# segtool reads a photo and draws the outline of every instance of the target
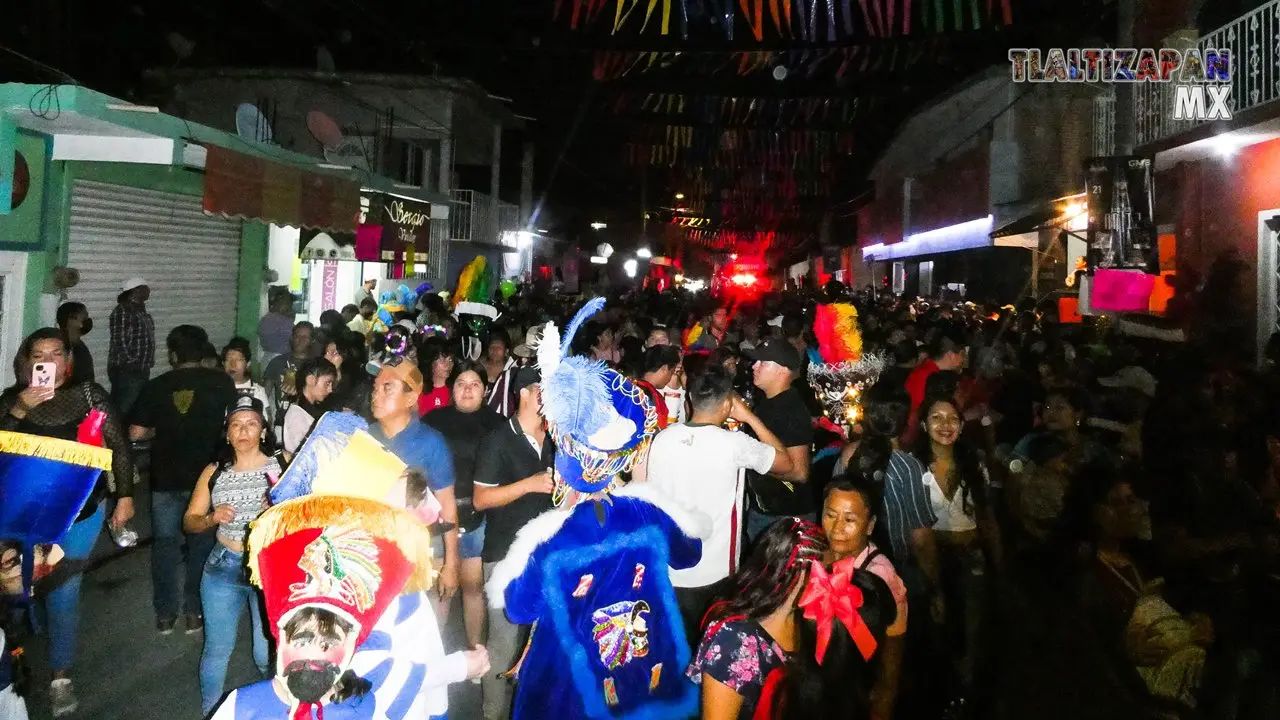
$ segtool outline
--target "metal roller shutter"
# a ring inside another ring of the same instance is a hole
[[[98,382],[106,386],[110,315],[124,281],[137,275],[148,280],[152,291],[147,307],[156,324],[156,373],[169,369],[164,337],[176,325],[193,324],[205,328],[215,346],[221,348],[234,334],[237,304],[241,222],[204,214],[199,197],[79,180],[73,188],[67,263],[80,271],[80,283],[69,292],[69,299],[84,303],[95,322],[95,329],[84,340],[94,359]]]

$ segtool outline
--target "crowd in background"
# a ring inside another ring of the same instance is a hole
[[[713,520],[699,565],[671,573],[693,657],[688,676],[703,687],[703,718],[757,717],[771,668],[794,667],[793,702],[766,716],[817,717],[815,706],[858,718],[1008,717],[1265,718],[1280,714],[1280,625],[1273,610],[1280,599],[1280,338],[1269,342],[1260,368],[1241,343],[1230,300],[1238,269],[1222,264],[1195,298],[1181,343],[1124,332],[1108,317],[1062,324],[1053,305],[989,306],[907,299],[839,286],[746,299],[649,292],[619,294],[577,334],[573,351],[607,363],[634,378],[661,410],[661,430],[629,482],[648,482]],[[69,559],[87,558],[104,523],[125,528],[142,487],[150,494],[156,631],[206,634],[200,672],[204,711],[217,706],[242,612],[260,616],[256,595],[237,573],[245,527],[263,507],[255,504],[324,411],[354,412],[372,423],[396,454],[425,466],[458,527],[438,544],[443,568],[438,615],[465,649],[487,643],[496,670],[516,664],[526,631],[485,606],[484,581],[521,526],[552,506],[551,442],[539,417],[535,350],[543,323],[569,318],[580,301],[561,294],[518,293],[502,306],[477,358],[463,358],[459,325],[444,299],[430,295],[395,319],[412,344],[389,358],[386,336],[372,331],[373,299],[323,314],[318,325],[294,321],[290,294],[275,291],[259,332],[260,357],[243,337],[215,350],[201,328],[180,325],[163,340],[172,369],[153,377],[125,348],[146,345],[145,285],[125,286],[112,321],[112,397],[98,386],[80,336],[92,327],[83,306],[65,306],[58,325],[29,336],[14,360],[15,384],[0,396],[0,429],[61,436],[93,407],[108,411],[107,440],[116,462],[63,546]],[[813,639],[794,623],[801,597],[751,589],[793,587],[796,555],[854,567],[874,606],[864,612],[880,640],[872,658],[808,663]],[[852,425],[828,417],[806,378],[809,365],[821,362],[813,327],[815,304],[854,303],[866,352],[887,359]],[[79,576],[44,593],[49,619],[55,714],[71,713]],[[419,375],[400,374],[414,422],[408,436],[379,373],[405,363]],[[511,692],[508,680],[484,678],[484,717],[505,720]],[[35,362],[58,366],[57,388],[29,387]],[[260,623],[253,624],[253,660],[265,673],[269,648]],[[145,448],[149,471],[135,472],[136,448]],[[462,613],[448,612],[456,591]]]

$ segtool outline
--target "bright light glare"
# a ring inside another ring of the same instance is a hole
[[[681,192],[677,192],[673,197],[677,200],[681,200],[685,199],[685,194]]]
[[[597,248],[597,254],[605,258],[611,257],[614,251],[611,245],[607,243],[601,243]]]
[[[1074,202],[1067,205],[1063,211],[1062,215],[1066,222],[1067,230],[1078,231],[1087,229],[1088,225],[1087,207],[1085,203],[1081,202]]]
[[[684,281],[683,288],[691,292],[698,292],[704,289],[706,284],[705,281],[696,279],[685,282]]]
[[[734,284],[742,286],[749,286],[753,285],[757,282],[757,278],[753,275],[745,273],[742,273],[731,276],[731,280]]]
[[[627,259],[623,265],[623,269],[626,275],[630,278],[634,278],[636,274],[638,265],[637,261],[634,259]]]
[[[732,253],[728,256],[731,261],[735,261],[738,259],[738,255],[736,253]]]
[[[602,222],[594,222],[589,226],[594,230],[601,230],[607,228],[607,224]]]
[[[643,259],[648,259],[652,258],[652,254],[649,248],[645,247],[642,247],[636,250],[636,257]]]
[[[599,256],[591,256],[589,261],[593,264],[597,264],[602,265],[607,264],[608,261],[607,258]]]

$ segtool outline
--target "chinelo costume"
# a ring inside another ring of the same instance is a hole
[[[464,358],[473,361],[478,360],[484,352],[490,337],[492,325],[501,315],[490,302],[494,285],[494,273],[483,256],[478,256],[461,271],[457,287],[452,298],[453,311],[458,324]]]
[[[289,468],[269,493],[273,506],[253,523],[249,538],[250,568],[266,599],[267,615],[279,645],[276,677],[232,692],[213,718],[300,720],[443,718],[447,710],[447,683],[465,678],[465,656],[445,656],[433,610],[425,595],[434,580],[428,526],[440,509],[432,496],[408,509],[406,466],[368,434],[363,420],[350,414],[328,413],[321,418]],[[303,641],[326,632],[336,649],[320,658]]]
[[[808,380],[823,408],[826,422],[843,436],[861,420],[861,397],[863,390],[873,385],[886,365],[885,358],[880,355],[863,353],[862,340],[855,307],[848,303],[834,303],[817,306],[814,322],[814,333],[818,340],[822,363],[810,363],[808,371]]]
[[[63,555],[58,546],[91,495],[102,472],[111,468],[112,452],[102,447],[102,425],[106,416],[94,409],[79,427],[76,441],[11,432],[0,432],[0,540],[4,564],[3,593],[0,599],[0,715],[3,720],[25,720],[28,713],[17,682],[27,677],[22,666],[22,640],[28,629],[27,620],[37,626],[31,602],[33,582],[47,574]]]
[[[603,299],[593,300],[577,313],[561,343],[556,325],[547,323],[538,350],[544,413],[557,448],[555,475],[578,495],[570,507],[554,509],[534,519],[518,533],[506,558],[497,565],[486,589],[491,606],[517,624],[536,624],[519,668],[513,718],[625,718],[632,720],[687,717],[697,713],[698,693],[681,675],[691,656],[667,568],[690,568],[701,559],[701,538],[709,536],[710,520],[684,509],[647,484],[621,486],[620,476],[644,454],[657,427],[657,412],[643,390],[604,364],[581,357],[566,357],[575,330],[604,304]]]

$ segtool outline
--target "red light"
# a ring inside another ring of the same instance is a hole
[[[757,282],[757,278],[754,275],[745,273],[740,273],[732,276],[731,281],[733,284],[745,287],[753,285]]]

